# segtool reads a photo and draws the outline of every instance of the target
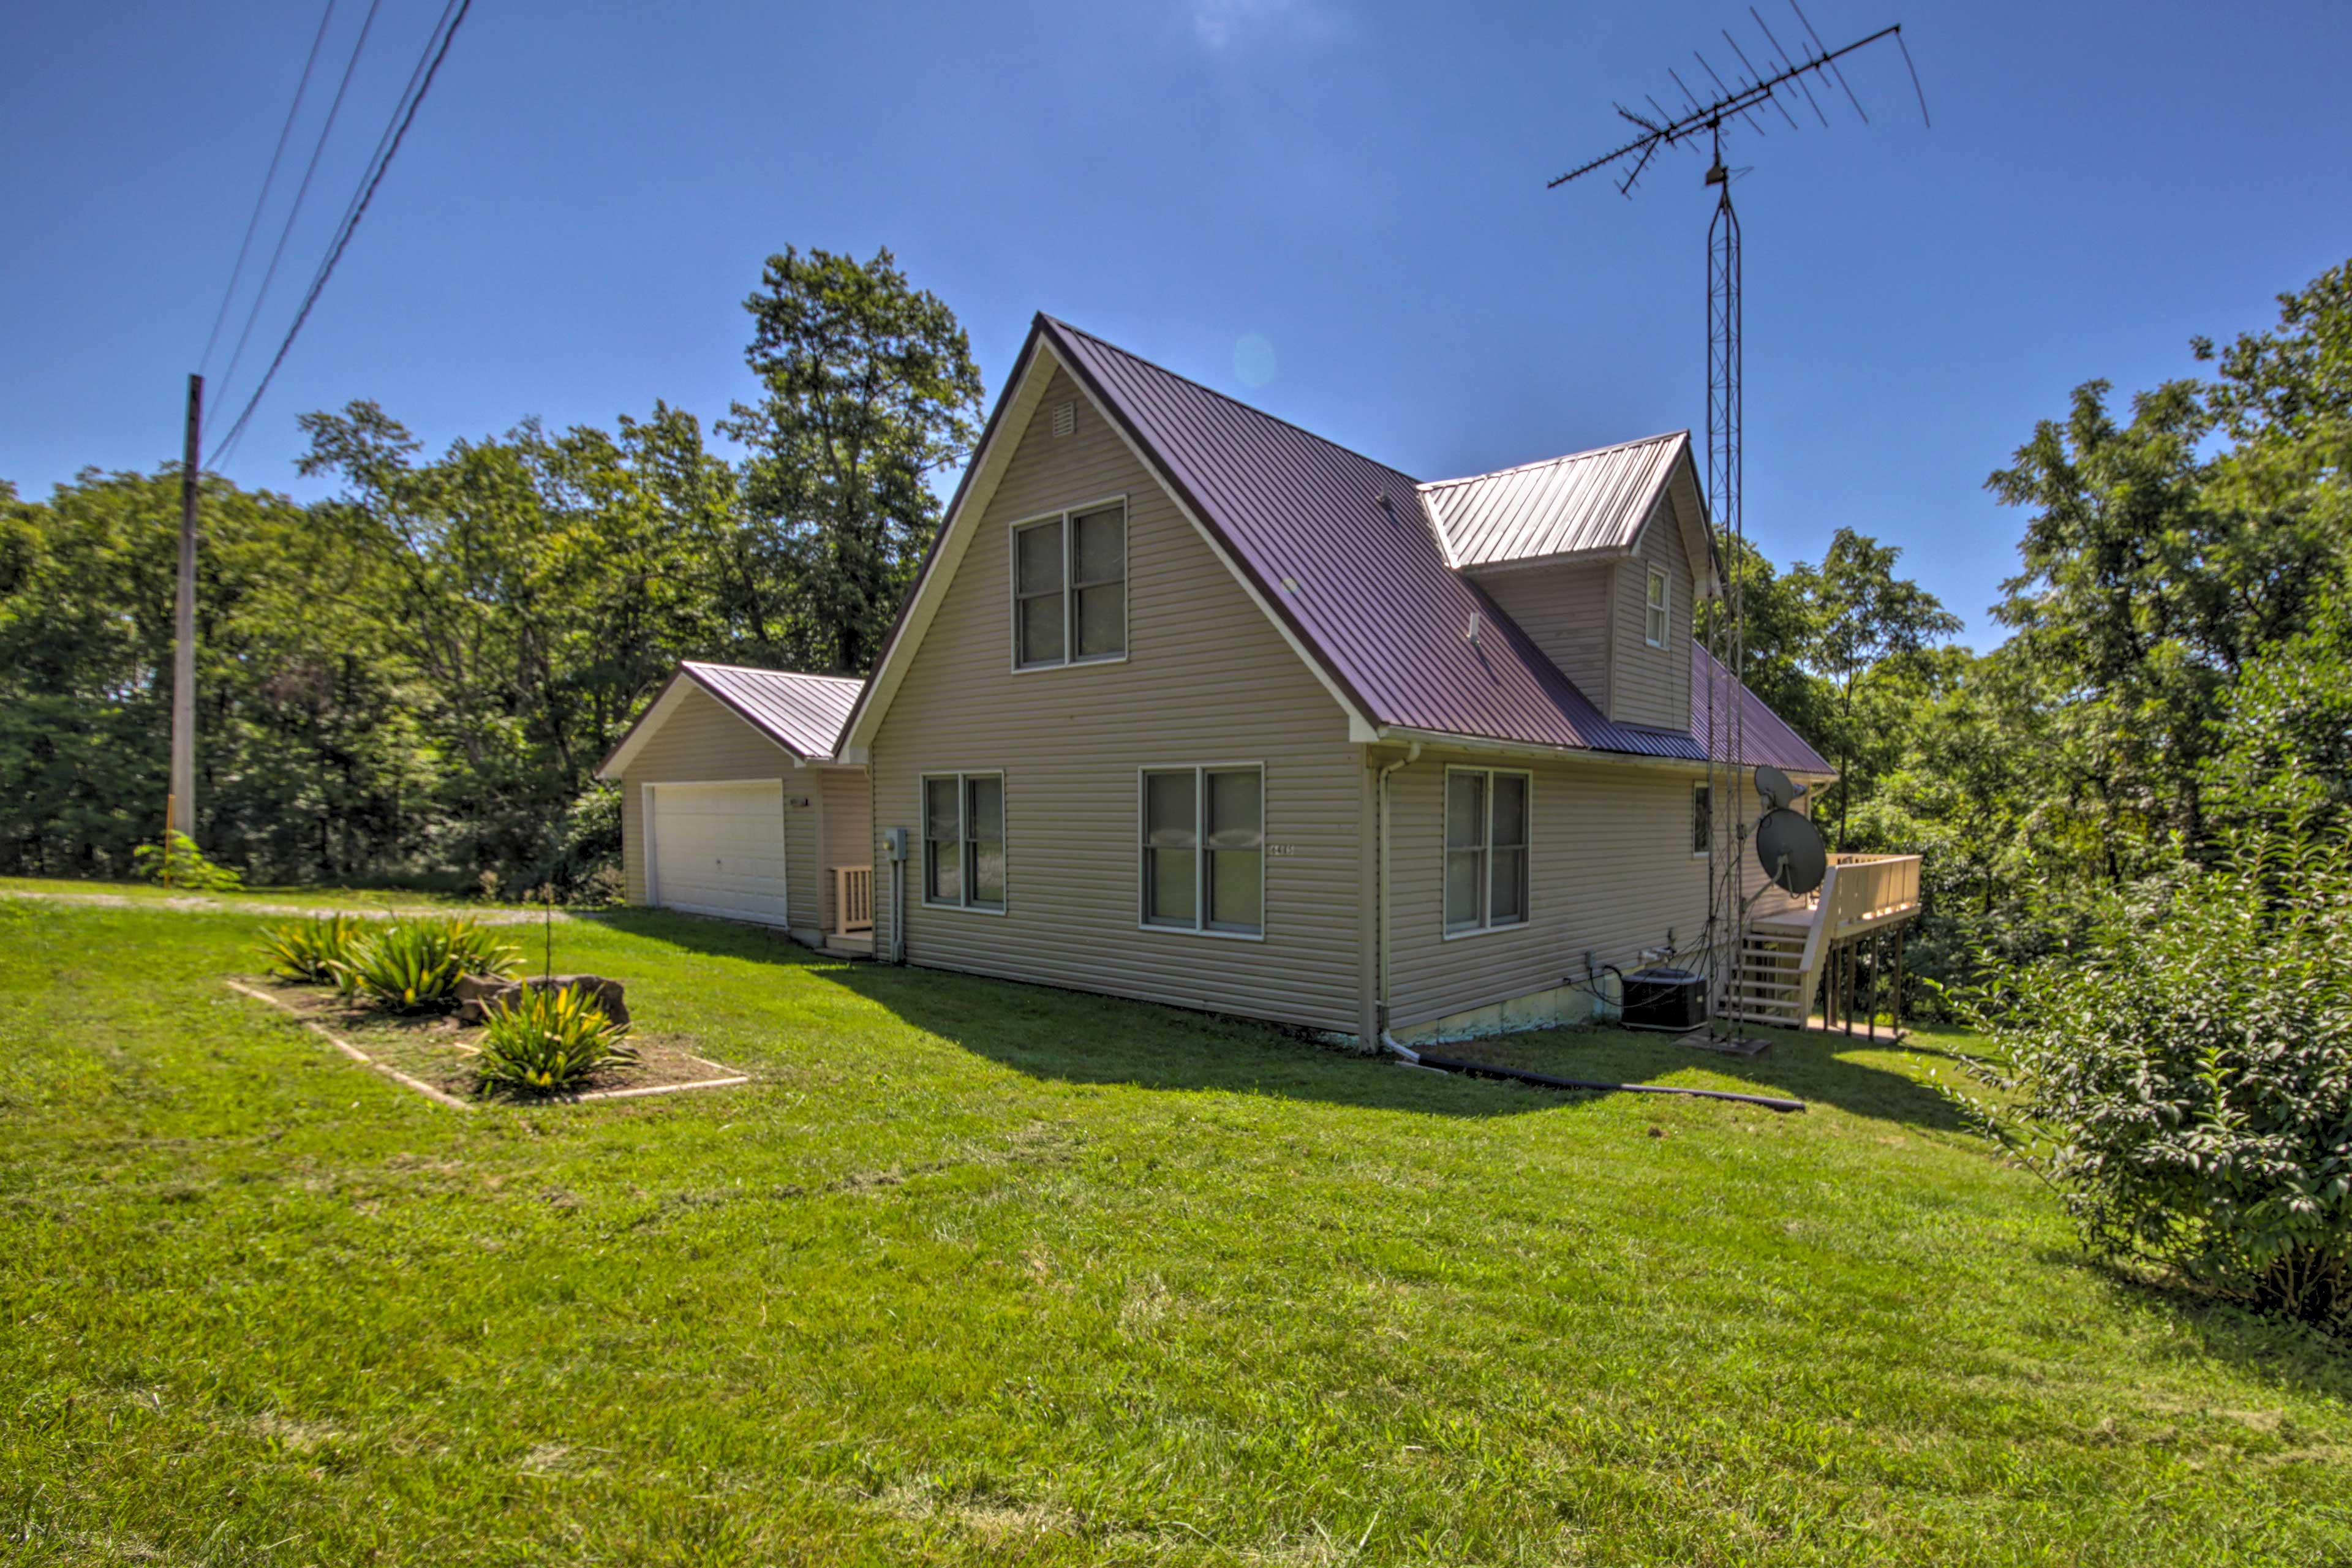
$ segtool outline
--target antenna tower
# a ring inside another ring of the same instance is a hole
[[[1707,322],[1706,491],[1722,580],[1723,613],[1716,616],[1711,652],[1736,685],[1710,678],[1706,696],[1709,788],[1708,914],[1704,955],[1711,1026],[1719,1037],[1732,1032],[1731,1009],[1753,901],[1746,868],[1751,805],[1740,689],[1744,686],[1742,463],[1741,237],[1730,189],[1734,172],[1723,163],[1724,132],[1737,126],[1765,135],[1762,110],[1776,110],[1790,132],[1801,128],[1788,100],[1800,98],[1826,129],[1830,121],[1813,89],[1834,81],[1865,124],[1870,118],[1835,62],[1890,37],[1904,55],[1926,122],[1927,110],[1898,22],[1832,50],[1824,45],[1794,0],[1789,2],[1809,47],[1788,51],[1751,4],[1749,13],[1763,38],[1760,68],[1727,29],[1721,34],[1738,65],[1727,79],[1695,50],[1694,58],[1718,96],[1703,101],[1671,67],[1668,72],[1684,100],[1678,111],[1645,97],[1650,114],[1613,105],[1642,134],[1547,183],[1549,190],[1608,169],[1627,198],[1660,149],[1706,143],[1710,156],[1704,181],[1718,192],[1708,231]]]

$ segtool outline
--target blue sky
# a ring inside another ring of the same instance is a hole
[[[604,425],[662,398],[711,418],[749,390],[740,307],[766,255],[789,244],[866,254],[886,244],[967,323],[993,395],[1038,308],[1424,478],[1449,477],[1703,421],[1705,192],[1697,157],[1668,158],[1629,202],[1599,182],[1547,193],[1544,181],[1622,136],[1610,102],[1666,96],[1695,47],[1722,66],[1721,27],[1754,40],[1744,5],[1381,7],[1366,0],[1189,0],[1165,5],[636,5],[477,0],[440,80],[344,261],[226,471],[242,483],[316,494],[294,471],[297,413],[372,396],[434,445],[540,417]],[[2276,294],[2352,256],[2350,6],[1812,0],[1811,20],[1832,43],[1901,19],[1935,114],[1923,131],[1898,55],[1882,48],[1851,72],[1874,122],[1847,111],[1732,147],[1747,246],[1748,527],[1775,560],[1817,555],[1840,524],[1880,534],[1983,640],[2021,521],[1984,496],[1981,481],[2084,378],[2135,388],[2193,371],[2187,338],[2262,326]],[[147,468],[176,456],[184,374],[195,367],[320,6],[266,0],[215,6],[25,3],[0,9],[0,55],[15,64],[0,109],[0,200],[12,240],[0,253],[0,475],[35,496],[84,466]],[[281,330],[439,7],[431,0],[384,0],[278,285],[227,400],[240,401]],[[341,0],[291,166],[296,169],[365,5]]]

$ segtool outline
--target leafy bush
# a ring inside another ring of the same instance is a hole
[[[577,1089],[602,1069],[635,1064],[638,1057],[626,1039],[626,1027],[611,1022],[584,988],[570,986],[525,988],[510,1001],[489,1008],[476,1068],[481,1089],[526,1094],[551,1094]]]
[[[177,887],[207,891],[231,891],[243,888],[242,876],[235,870],[208,860],[186,834],[168,830],[163,842],[139,846],[132,853],[133,871],[147,879]]]
[[[1974,1120],[2056,1187],[2095,1251],[2146,1261],[2228,1298],[2339,1331],[2352,1330],[2352,844],[2263,834],[2242,842],[2222,868],[2189,876],[2156,908],[2115,902],[2079,955],[2042,958],[1971,998],[1990,1047],[1965,1066],[1990,1095],[1956,1095]]]
[[[448,1005],[459,979],[468,973],[510,975],[520,969],[520,950],[495,940],[488,931],[471,919],[460,917],[392,921],[351,941],[343,957],[331,965],[337,985],[348,995],[362,996],[398,1011],[417,1011]]]
[[[352,942],[359,938],[364,926],[358,917],[337,913],[268,929],[263,932],[262,950],[269,972],[286,978],[315,984],[334,982],[337,965],[348,958]]]

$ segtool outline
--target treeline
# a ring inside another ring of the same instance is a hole
[[[572,888],[609,873],[618,850],[615,803],[590,773],[651,686],[681,657],[863,673],[940,519],[930,477],[967,455],[981,410],[981,380],[951,310],[909,285],[887,251],[864,263],[817,252],[774,257],[748,304],[757,394],[719,424],[741,456],[719,456],[694,416],[662,405],[614,429],[520,427],[432,455],[372,403],[307,417],[306,472],[337,479],[333,499],[306,505],[207,477],[202,502],[199,841],[259,881],[425,879]],[[2352,264],[2284,297],[2276,329],[2196,350],[2212,370],[2116,403],[2106,383],[2088,382],[1988,483],[2025,518],[2019,568],[1992,613],[2009,636],[1989,653],[1950,645],[1958,619],[1899,570],[1898,550],[1871,534],[1842,529],[1818,563],[1741,562],[1749,680],[1843,775],[1815,807],[1840,848],[1924,852],[1928,917],[1911,951],[1916,973],[1958,981],[1984,953],[2007,963],[2068,947],[2119,891],[2156,902],[2255,823],[2309,840],[2342,827],[2352,764],[2352,602],[2344,584],[2352,523]],[[112,877],[160,827],[164,796],[175,473],[84,475],[37,503],[0,490],[0,872]]]
[[[1751,647],[1763,628],[1762,680],[1781,679],[1787,712],[1844,771],[1829,812],[1843,848],[1923,852],[1927,919],[1914,956],[1928,977],[1955,981],[2085,943],[2121,905],[2158,919],[2176,890],[2231,857],[2250,836],[2313,846],[2344,832],[2352,767],[2352,262],[2280,299],[2279,324],[2223,347],[2193,345],[2212,372],[2135,395],[2120,411],[2105,381],[2081,385],[2065,417],[2042,422],[1987,488],[2026,516],[2017,571],[1992,613],[2009,637],[1987,654],[1910,641],[1921,613],[1884,574],[1843,572],[1898,613],[1866,613],[1825,635],[1820,585],[1841,552],[1870,547],[1842,537],[1828,563],[1768,577],[1749,596]]]
[[[695,416],[658,403],[644,418],[551,432],[530,421],[499,437],[455,443],[436,458],[375,404],[305,416],[304,472],[337,479],[334,498],[306,505],[206,475],[200,489],[198,842],[257,881],[420,881],[577,889],[610,875],[619,849],[616,803],[591,774],[647,690],[682,657],[861,672],[940,520],[929,474],[961,459],[973,437],[982,389],[964,333],[945,304],[910,286],[887,250],[866,262],[792,250],[772,258],[747,307],[754,328],[746,357],[760,391],[719,426],[742,451],[733,462],[713,451]],[[148,475],[88,471],[39,502],[0,488],[0,872],[118,877],[162,827],[167,785],[173,587],[181,479],[169,468]]]

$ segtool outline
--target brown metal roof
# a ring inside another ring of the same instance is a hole
[[[1449,561],[1459,569],[1630,552],[1680,461],[1688,461],[1688,432],[1674,432],[1490,473],[1423,484],[1420,492],[1438,521]]]
[[[1723,665],[1694,639],[1691,734],[1704,736],[1709,726],[1710,687],[1713,690],[1713,725],[1727,741],[1732,692],[1736,690],[1740,702],[1743,761],[1748,764],[1768,763],[1793,773],[1833,775],[1836,770],[1746,686],[1732,681]]]
[[[1181,377],[1057,321],[1041,316],[1038,324],[1055,352],[1162,469],[1184,503],[1210,527],[1309,652],[1375,725],[1530,745],[1702,760],[1706,752],[1690,735],[1609,721],[1473,582],[1451,567],[1412,478]]]
[[[805,760],[831,759],[837,738],[864,683],[857,679],[683,660],[679,668],[764,733]]]

